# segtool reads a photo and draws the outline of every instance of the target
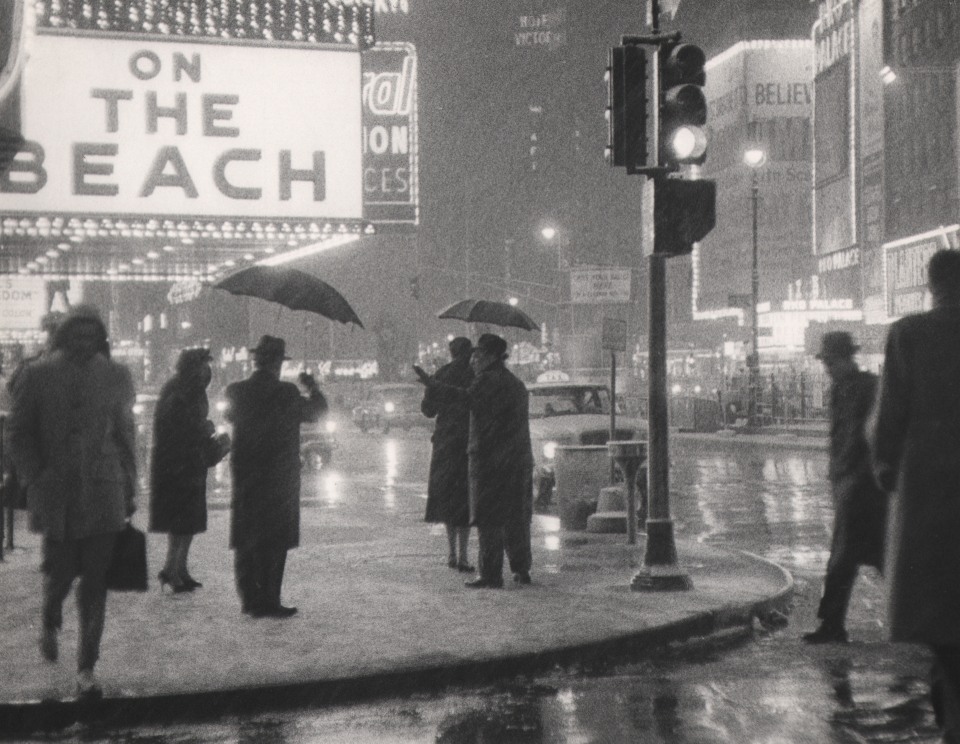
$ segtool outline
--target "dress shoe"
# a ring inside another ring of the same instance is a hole
[[[181,593],[193,591],[194,587],[187,584],[178,576],[165,570],[161,570],[158,574],[158,579],[160,582],[161,593],[166,585],[170,586],[172,593]]]
[[[525,572],[518,572],[513,574],[513,581],[518,584],[524,585],[528,585],[532,583],[532,580],[529,572],[523,571]]]
[[[503,581],[492,581],[481,577],[465,582],[465,587],[474,589],[489,588],[503,588]]]
[[[99,683],[93,674],[92,670],[84,670],[77,673],[77,696],[80,701],[94,701],[102,698],[102,689]]]
[[[461,561],[456,564],[458,571],[462,573],[472,573],[476,570],[474,566],[465,561]]]
[[[48,628],[44,627],[41,632],[39,643],[41,655],[46,660],[52,662],[56,662],[58,658],[58,632],[56,628]]]
[[[259,618],[288,618],[297,613],[297,608],[280,605],[276,607],[253,610],[249,613],[252,617]]]
[[[456,558],[449,558],[447,564],[449,568],[458,568],[458,563]]]
[[[803,641],[810,644],[839,643],[848,643],[848,635],[844,628],[840,627],[833,627],[822,624],[817,630],[803,635]]]

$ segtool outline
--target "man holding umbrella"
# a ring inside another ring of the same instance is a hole
[[[328,407],[312,375],[302,374],[299,380],[309,393],[304,398],[295,384],[279,380],[282,364],[286,357],[284,339],[264,335],[253,350],[255,370],[249,379],[230,384],[226,390],[228,405],[227,417],[234,424],[234,442],[231,460],[233,487],[230,545],[235,551],[235,573],[243,612],[255,617],[288,617],[297,612],[296,608],[283,606],[280,600],[287,551],[299,545],[300,447],[300,423],[318,420]]]
[[[421,382],[429,388],[442,388],[461,396],[470,406],[469,459],[469,481],[470,523],[477,527],[479,545],[478,578],[465,583],[469,588],[502,588],[503,555],[506,550],[515,581],[521,584],[530,584],[531,551],[530,546],[530,523],[532,516],[532,455],[529,430],[528,393],[523,383],[506,368],[507,345],[504,339],[494,334],[482,334],[478,340],[471,361],[476,377],[467,389],[448,385],[428,375],[419,366],[414,368]]]

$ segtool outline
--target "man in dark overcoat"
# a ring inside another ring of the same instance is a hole
[[[448,566],[464,572],[474,571],[468,559],[469,521],[468,482],[468,448],[470,409],[467,400],[438,385],[426,388],[420,411],[427,417],[436,419],[432,440],[433,447],[430,468],[425,518],[426,522],[439,522],[445,525],[448,542]],[[475,376],[470,365],[472,345],[468,338],[456,337],[449,344],[451,362],[441,367],[434,376],[437,382],[459,388],[469,388]]]
[[[308,375],[301,375],[301,382],[308,391],[308,397],[302,396],[296,384],[279,380],[282,364],[286,357],[284,339],[264,335],[253,351],[255,370],[248,379],[229,385],[226,390],[227,416],[234,428],[231,468],[233,479],[232,513],[230,545],[235,551],[235,574],[243,612],[256,617],[288,617],[297,612],[295,608],[281,605],[281,588],[288,550],[299,546],[300,502],[300,424],[317,420],[327,410],[327,404],[314,379]]]
[[[926,274],[933,305],[929,311],[901,318],[889,328],[879,396],[870,431],[875,471],[881,485],[891,496],[885,571],[889,584],[887,620],[891,640],[926,643],[935,654],[931,694],[944,742],[960,743],[960,528],[960,309],[960,251],[940,250],[931,257]]]
[[[494,334],[482,334],[478,340],[471,361],[476,377],[467,390],[441,385],[417,368],[421,381],[428,386],[440,386],[459,393],[469,404],[471,414],[468,451],[470,524],[477,527],[479,545],[478,578],[465,583],[470,588],[502,588],[503,556],[506,549],[515,582],[530,584],[531,551],[530,544],[530,524],[532,517],[532,454],[529,430],[528,393],[523,383],[506,368],[507,346],[504,339]]]
[[[830,400],[830,447],[829,472],[834,508],[834,522],[830,556],[825,575],[823,592],[818,611],[819,627],[802,638],[808,643],[847,642],[845,619],[852,590],[861,564],[882,568],[883,546],[887,499],[874,480],[865,433],[865,423],[873,405],[877,386],[876,376],[858,368],[854,356],[858,349],[849,333],[838,331],[824,334],[818,356],[832,381]]]
[[[107,346],[107,331],[96,307],[78,304],[72,308],[56,331],[53,351],[24,367],[14,389],[10,433],[13,460],[27,496],[31,529],[43,535],[42,549],[43,595],[39,651],[48,662],[58,660],[58,633],[62,624],[62,606],[75,578],[79,578],[77,601],[80,631],[77,658],[77,694],[82,698],[97,698],[103,693],[94,675],[105,619],[107,592],[107,573],[117,536],[135,509],[136,470],[135,429],[132,408],[136,394],[129,369],[111,360],[102,352]]]

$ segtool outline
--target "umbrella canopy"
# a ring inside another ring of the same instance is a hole
[[[236,272],[213,285],[236,295],[253,297],[277,303],[292,310],[302,310],[312,312],[342,323],[353,323],[363,328],[362,322],[345,298],[329,284],[310,274],[293,268],[266,266],[252,266]]]
[[[438,318],[458,319],[469,322],[515,327],[527,330],[539,330],[539,325],[520,309],[507,303],[486,300],[468,299],[456,303],[439,313]]]

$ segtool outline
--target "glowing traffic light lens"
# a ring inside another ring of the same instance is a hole
[[[705,152],[707,143],[704,131],[697,127],[684,126],[679,128],[674,132],[670,142],[671,148],[676,159],[682,161],[697,158]]]

